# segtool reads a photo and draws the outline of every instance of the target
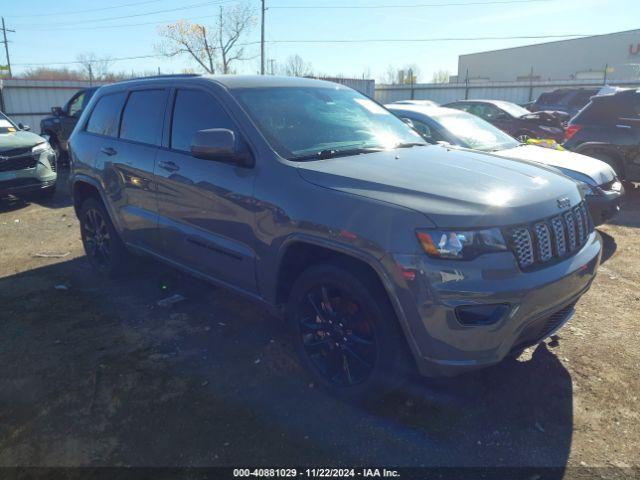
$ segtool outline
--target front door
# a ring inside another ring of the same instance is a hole
[[[236,125],[213,95],[206,90],[194,89],[179,89],[174,92],[172,117],[168,140],[158,154],[156,172],[159,225],[164,256],[181,264],[231,285],[249,292],[256,292],[254,238],[254,209],[253,195],[255,170],[220,161],[204,160],[193,157],[189,151],[194,134],[199,130],[214,128],[226,128],[235,132],[238,145],[246,145]]]

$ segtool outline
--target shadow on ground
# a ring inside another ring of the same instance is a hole
[[[282,324],[241,297],[177,275],[153,263],[142,263],[130,277],[119,281],[107,281],[95,276],[84,257],[0,279],[0,300],[3,306],[3,320],[0,324],[0,465],[132,465],[157,466],[252,465],[421,465],[458,466],[539,465],[566,466],[573,431],[571,377],[547,345],[540,345],[528,360],[506,362],[493,368],[454,379],[416,382],[410,389],[369,408],[342,403],[310,384],[307,376],[299,369]],[[157,300],[177,292],[187,298],[170,308],[157,307]]]

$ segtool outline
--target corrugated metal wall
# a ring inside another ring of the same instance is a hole
[[[35,133],[40,133],[39,123],[43,117],[51,114],[51,108],[55,106],[63,106],[75,92],[81,89],[91,86],[89,82],[79,81],[44,80],[4,79],[0,81],[0,109],[17,123],[20,122],[31,127]]]
[[[551,91],[558,88],[583,87],[597,88],[602,86],[600,82],[578,81],[540,81],[531,83],[525,82],[490,82],[484,83],[432,84],[398,85],[377,85],[375,89],[375,99],[380,103],[384,104],[400,100],[417,99],[431,100],[441,104],[463,99],[485,99],[504,100],[521,104],[536,99],[540,93]],[[614,82],[616,86],[633,87],[640,87],[640,81],[635,80],[626,82]]]

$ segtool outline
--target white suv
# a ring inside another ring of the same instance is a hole
[[[35,193],[42,198],[51,197],[55,191],[57,178],[56,167],[56,155],[45,138],[28,131],[30,127],[16,124],[0,111],[0,195],[9,194],[31,194]]]

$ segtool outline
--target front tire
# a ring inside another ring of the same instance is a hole
[[[292,289],[287,307],[287,315],[296,350],[301,362],[317,383],[332,393],[347,400],[362,401],[375,400],[399,388],[405,378],[405,373],[411,369],[409,353],[394,312],[384,292],[374,282],[362,275],[357,276],[342,267],[328,264],[309,267],[296,281]]]
[[[82,241],[88,259],[94,268],[104,275],[113,277],[125,271],[128,264],[130,255],[114,227],[102,202],[95,198],[88,198],[82,204],[79,215]]]

